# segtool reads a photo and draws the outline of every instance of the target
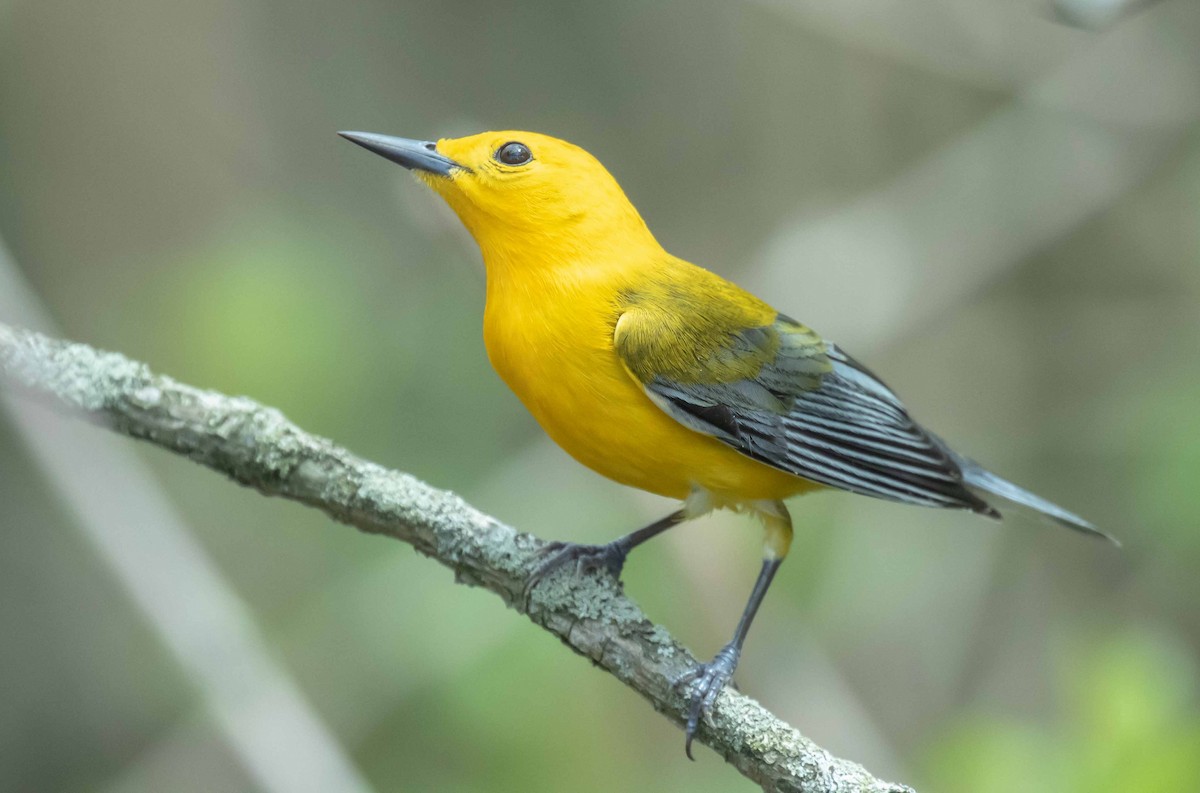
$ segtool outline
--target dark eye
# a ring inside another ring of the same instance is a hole
[[[524,164],[528,162],[532,159],[532,154],[528,147],[521,143],[513,141],[503,145],[495,152],[495,159],[503,164],[516,166]]]

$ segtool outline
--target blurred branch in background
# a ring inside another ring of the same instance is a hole
[[[1133,13],[1152,4],[1158,0],[1052,0],[1052,8],[1056,19],[1070,25],[1090,29],[1101,29],[1113,24],[1122,16]]]
[[[359,459],[326,440],[306,434],[277,412],[252,401],[199,390],[151,373],[146,366],[117,355],[0,325],[0,371],[22,391],[44,398],[57,408],[68,408],[113,429],[191,458],[267,495],[277,495],[319,508],[334,518],[368,532],[398,538],[454,570],[458,581],[487,588],[510,605],[519,605],[529,564],[543,544],[474,510],[453,495]],[[697,661],[662,628],[652,623],[609,579],[551,580],[536,591],[530,616],[576,651],[630,686],[678,724],[686,717],[687,702],[671,682]],[[859,765],[835,758],[745,696],[727,691],[699,738],[767,791],[874,791],[898,793],[909,789],[876,780]],[[228,666],[223,679],[229,687],[246,688],[242,668]],[[183,637],[180,653],[205,658],[209,649]],[[324,790],[346,790],[346,780],[327,780]],[[244,625],[219,626],[235,635],[248,633]],[[157,574],[176,577],[181,571],[162,567]]]
[[[207,709],[258,788],[269,793],[368,793],[371,789],[285,669],[273,659],[251,614],[131,450],[96,433],[86,433],[23,401],[0,392],[0,399],[47,478],[72,509],[78,524],[180,664],[190,674]],[[51,323],[0,242],[0,316],[46,329]]]
[[[956,58],[966,58],[983,73],[976,78],[1014,89],[1013,100],[890,181],[842,207],[821,216],[797,215],[767,240],[759,256],[756,290],[774,295],[785,310],[811,293],[835,295],[854,290],[855,323],[845,327],[842,300],[809,301],[804,321],[830,334],[837,327],[839,343],[860,356],[946,309],[1000,273],[1070,233],[1152,175],[1200,119],[1200,97],[1192,83],[1200,69],[1200,49],[1163,48],[1160,20],[1134,20],[1080,52],[1065,48],[1067,56],[1025,82],[1020,81],[1032,58],[1022,58],[1023,47],[1054,32],[1036,19],[1016,17],[1012,36],[998,39],[989,17],[1007,12],[995,3],[979,18],[963,17],[961,39],[943,37],[929,47],[907,17],[912,10],[907,3],[884,3],[882,15],[861,20],[849,5],[790,0],[756,0],[796,24],[814,26],[854,46],[904,55],[934,58],[958,79],[975,79]],[[1192,34],[1196,27],[1182,10],[1163,7],[1164,16],[1177,18],[1180,30]],[[795,276],[798,262],[824,262],[827,266],[806,268],[803,280]],[[875,28],[883,21],[896,22],[885,30]]]

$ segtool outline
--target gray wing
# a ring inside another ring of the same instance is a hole
[[[660,375],[642,384],[647,393],[659,407],[686,426],[719,439],[748,456],[779,469],[822,484],[865,495],[912,504],[965,509],[998,517],[999,513],[965,487],[960,466],[939,441],[915,422],[893,392],[868,370],[831,344],[824,345],[829,370],[814,378],[809,371],[799,377],[789,371],[794,365],[785,342],[755,377],[724,383],[681,383]],[[811,360],[811,349],[805,349],[803,360]]]

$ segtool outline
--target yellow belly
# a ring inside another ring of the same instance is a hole
[[[485,342],[492,365],[526,406],[550,437],[579,462],[617,482],[672,498],[685,499],[694,487],[702,487],[726,502],[785,498],[820,485],[754,461],[718,440],[685,427],[656,406],[620,362],[611,342],[615,318],[601,305],[590,310],[576,301],[548,301],[535,312],[522,311],[491,292],[485,317]]]

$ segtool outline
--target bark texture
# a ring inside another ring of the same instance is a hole
[[[671,681],[697,662],[664,628],[651,622],[609,577],[554,575],[535,589],[527,610],[521,600],[525,579],[544,541],[515,530],[478,511],[453,494],[359,458],[326,439],[304,432],[276,410],[242,397],[232,397],[179,383],[123,356],[0,324],[0,373],[10,388],[120,432],[188,457],[266,495],[284,497],[319,509],[338,521],[367,532],[399,539],[453,570],[458,582],[485,588],[643,696],[654,708],[680,726],[687,716],[686,692],[673,687]],[[745,695],[728,690],[719,697],[711,724],[702,725],[697,737],[766,791],[911,793],[910,788],[877,780],[860,765],[834,757]]]

